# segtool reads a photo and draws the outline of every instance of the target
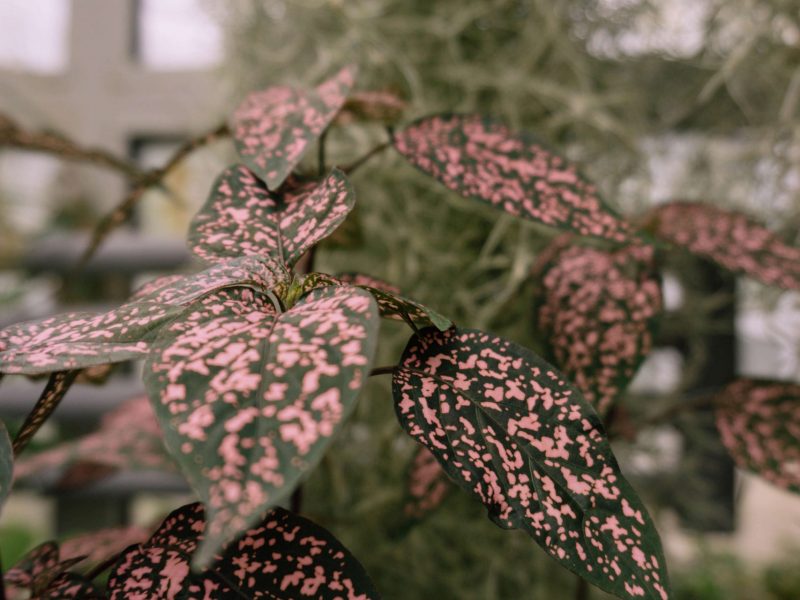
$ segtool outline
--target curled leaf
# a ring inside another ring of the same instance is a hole
[[[662,305],[660,280],[652,265],[653,247],[636,245],[613,251],[576,246],[562,248],[545,268],[541,281],[541,301],[538,311],[538,326],[546,333],[555,363],[576,385],[601,416],[606,413],[628,384],[653,346],[653,330]]]
[[[600,198],[595,185],[582,176],[574,165],[550,151],[529,134],[514,132],[501,123],[481,115],[442,114],[419,119],[395,135],[394,146],[412,164],[462,196],[479,200],[513,215],[584,235],[625,242],[631,238],[629,225],[615,214]]]
[[[50,376],[45,388],[31,411],[26,418],[16,435],[13,444],[14,455],[19,455],[42,425],[50,416],[57,407],[72,385],[79,371],[57,371]]]
[[[355,81],[357,69],[351,64],[313,90],[301,90],[286,86],[275,86],[249,94],[236,110],[233,116],[231,129],[236,148],[243,162],[264,181],[270,190],[276,190],[288,176],[312,144],[324,131],[342,107]]]
[[[523,529],[558,562],[600,588],[623,598],[668,599],[667,571],[658,534],[641,501],[621,473],[601,425],[594,411],[558,371],[528,350],[513,343],[479,331],[452,328],[444,333],[429,328],[411,339],[393,376],[393,392],[397,416],[406,432],[429,449],[454,481],[486,505],[491,518],[502,527]]]
[[[192,251],[205,260],[215,262],[230,256],[268,255],[282,264],[292,266],[308,250],[335,230],[344,220],[354,205],[354,191],[343,173],[335,168],[322,182],[299,183],[290,179],[278,192],[271,192],[245,165],[234,165],[225,170],[214,183],[207,202],[194,218],[189,230],[188,242]]]
[[[224,553],[215,556],[209,568],[201,572],[191,572],[190,558],[204,542],[206,525],[202,505],[190,504],[171,513],[148,541],[128,549],[118,561],[109,578],[108,589],[110,600],[165,597],[200,598],[211,600],[234,598],[313,598],[321,600],[377,600],[379,596],[363,568],[347,549],[327,531],[308,520],[280,508],[275,509],[240,536]]]
[[[55,468],[63,469],[58,485],[62,488],[72,488],[86,485],[120,470],[130,471],[145,470],[174,471],[175,467],[163,446],[161,430],[146,396],[141,396],[127,401],[104,416],[97,430],[82,437],[62,444],[34,455],[20,458],[17,462],[15,473],[17,478],[24,479],[41,472]]]
[[[716,399],[716,420],[722,441],[739,467],[757,474],[777,486],[796,493],[800,493],[800,385],[795,383],[760,380],[741,379],[734,382],[724,389]]]
[[[197,558],[202,565],[227,541],[253,524],[259,513],[283,499],[322,456],[342,422],[351,414],[359,391],[368,375],[376,344],[378,316],[373,299],[367,293],[354,288],[328,287],[312,291],[291,309],[280,314],[268,303],[254,299],[244,301],[222,294],[212,295],[187,308],[182,317],[163,329],[145,366],[145,384],[165,434],[165,445],[210,511],[206,541]]]
[[[800,290],[800,249],[786,245],[764,226],[743,214],[702,203],[678,201],[660,205],[653,212],[649,220],[649,227],[656,236],[682,247],[694,254],[711,260],[727,270],[744,274],[765,284],[788,289]]]

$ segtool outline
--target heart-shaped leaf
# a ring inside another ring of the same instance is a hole
[[[653,247],[637,245],[611,251],[573,245],[556,251],[551,262],[545,266],[541,282],[541,302],[538,308],[538,326],[547,336],[555,363],[579,389],[600,415],[605,415],[635,374],[642,361],[652,349],[654,328],[662,307],[660,280],[652,265]]]
[[[279,293],[288,286],[289,274],[283,266],[268,258],[250,256],[227,260],[198,273],[184,276],[179,280],[165,277],[134,294],[132,300],[116,309],[103,313],[69,313],[13,325],[0,331],[0,372],[27,374],[37,374],[83,368],[145,357],[150,343],[161,327],[179,314],[183,305],[213,291],[233,286],[251,286],[261,291],[274,290]]]
[[[205,600],[273,598],[314,598],[320,600],[377,600],[379,596],[363,568],[347,549],[327,531],[310,521],[280,508],[275,508],[255,526],[247,531],[221,555],[215,556],[215,561],[207,570],[197,573],[190,570],[191,556],[204,542],[206,524],[201,504],[191,504],[178,509],[169,515],[148,542],[129,548],[117,563],[110,576],[108,586],[109,600],[127,600],[131,598],[201,598]]]
[[[424,446],[419,446],[414,455],[408,473],[407,490],[408,494],[404,506],[404,511],[406,515],[414,519],[421,519],[440,505],[452,489],[452,485],[446,473],[432,453]]]
[[[215,262],[227,257],[246,255],[267,255],[291,267],[308,250],[336,229],[354,206],[355,198],[352,187],[343,173],[335,168],[324,181],[301,184],[291,179],[278,192],[271,192],[245,165],[235,165],[225,170],[218,178],[205,205],[194,218],[189,230],[188,242],[192,251],[205,260]]]
[[[288,176],[312,144],[324,131],[342,107],[355,81],[357,69],[352,65],[346,67],[312,91],[301,90],[286,86],[275,86],[249,94],[234,113],[231,127],[236,148],[243,162],[262,179],[270,190],[276,190]]]
[[[742,273],[765,284],[788,289],[800,289],[800,249],[786,245],[764,226],[743,214],[702,203],[678,201],[660,205],[652,213],[647,227],[657,236],[684,248],[694,254],[711,260],[720,266],[735,273]]]
[[[4,423],[0,420],[0,513],[9,495],[13,484],[14,474],[14,461],[12,445],[7,429]]]
[[[716,397],[716,420],[722,441],[739,467],[757,474],[775,485],[796,493],[800,493],[800,384],[786,382],[743,379],[733,382]]]
[[[578,172],[577,168],[565,159],[551,152],[529,134],[512,131],[502,123],[481,115],[442,114],[423,118],[408,126],[394,137],[394,147],[415,166],[462,196],[479,200],[513,215],[583,235],[603,238],[618,242],[630,240],[630,226],[601,201],[595,186]]]
[[[367,378],[375,349],[379,319],[374,301],[368,293],[351,287],[327,287],[312,291],[288,311],[278,315],[269,303],[245,302],[219,294],[207,297],[187,309],[182,317],[163,329],[145,366],[145,383],[165,434],[166,446],[210,511],[206,541],[197,558],[202,565],[221,545],[251,525],[260,513],[279,502],[320,459],[338,428],[353,410],[358,393]]]
[[[128,471],[155,470],[170,472],[175,471],[175,466],[163,445],[163,437],[152,408],[146,396],[141,396],[127,401],[104,416],[98,429],[76,440],[69,441],[29,457],[22,457],[16,462],[15,475],[19,480],[56,468],[63,470],[58,486],[63,489],[83,486],[122,470]]]
[[[485,504],[492,519],[503,527],[524,529],[559,563],[604,590],[623,598],[668,599],[667,573],[658,533],[637,494],[622,476],[597,415],[563,375],[527,349],[487,333],[453,328],[443,333],[429,328],[411,339],[393,376],[393,391],[397,416],[405,430],[433,453],[453,480]]]
[[[69,390],[78,375],[78,371],[58,371],[51,375],[46,386],[32,410],[28,415],[16,435],[13,444],[14,455],[19,455],[42,425],[47,420]]]

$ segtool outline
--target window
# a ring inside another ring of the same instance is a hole
[[[219,26],[209,11],[207,2],[203,0],[137,0],[137,9],[134,47],[136,56],[140,63],[149,69],[161,71],[206,69],[218,64],[222,56],[222,34]]]
[[[28,71],[45,74],[57,73],[66,69],[69,55],[68,49],[71,0],[3,0],[0,4],[0,23],[2,23],[2,35],[0,35],[0,68]]]

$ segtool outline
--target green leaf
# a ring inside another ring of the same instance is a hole
[[[10,493],[13,484],[14,472],[14,460],[12,444],[6,427],[4,423],[0,420],[0,512]]]
[[[661,205],[652,211],[646,227],[653,235],[683,248],[694,254],[707,259],[732,272],[744,274],[766,284],[788,289],[800,290],[800,248],[788,246],[764,226],[743,214],[702,203],[678,201]]]
[[[577,168],[565,159],[552,152],[528,133],[514,132],[503,124],[486,116],[471,114],[441,114],[423,118],[411,124],[395,135],[393,142],[395,147],[411,164],[440,181],[447,187],[465,197],[479,200],[512,215],[587,236],[592,236],[623,243],[631,239],[630,226],[600,199],[596,186],[578,172]]]
[[[205,600],[313,598],[319,600],[376,600],[380,597],[360,563],[331,533],[306,519],[277,507],[264,517],[256,516],[254,526],[243,533],[225,552],[214,556],[213,564],[201,572],[191,572],[190,562],[197,549],[206,543],[207,527],[202,505],[196,503],[181,507],[170,514],[147,542],[129,548],[120,558],[110,575],[108,585],[109,600],[128,600],[134,590],[143,598],[201,598]]]
[[[271,192],[245,165],[235,165],[225,170],[214,183],[208,201],[195,217],[189,229],[188,243],[192,251],[205,260],[215,262],[230,256],[267,256],[290,267],[307,251],[334,231],[345,219],[355,204],[355,194],[345,174],[335,168],[323,181],[303,183],[290,179],[279,191]]]
[[[243,162],[264,181],[270,190],[276,190],[289,175],[313,143],[324,131],[342,107],[355,81],[357,68],[351,64],[313,90],[302,90],[286,86],[275,86],[249,94],[234,113],[231,128],[236,148]]]
[[[545,265],[539,282],[540,302],[537,308],[538,326],[546,335],[555,363],[578,388],[601,416],[605,415],[624,390],[653,346],[654,330],[662,308],[661,281],[653,266],[653,247],[639,245],[627,246],[615,251],[573,245],[551,249],[552,259]]]
[[[800,387],[797,383],[762,380],[741,379],[730,384],[716,398],[716,420],[722,441],[739,467],[757,474],[777,486],[795,493],[800,493]]]
[[[358,393],[368,376],[376,345],[379,320],[375,303],[369,294],[355,288],[327,287],[312,291],[290,310],[278,314],[270,303],[255,295],[234,297],[231,290],[211,295],[188,307],[183,316],[162,330],[145,365],[145,384],[164,433],[166,446],[210,513],[207,537],[195,560],[204,565],[221,546],[254,523],[260,513],[282,500],[320,459],[343,421],[352,413]]]
[[[487,333],[453,328],[443,333],[429,328],[411,339],[393,376],[393,392],[397,416],[404,429],[433,453],[453,480],[487,506],[491,518],[502,527],[523,529],[558,562],[600,588],[622,598],[667,600],[668,592],[667,571],[658,534],[641,501],[621,473],[596,413],[558,371],[527,349]]]

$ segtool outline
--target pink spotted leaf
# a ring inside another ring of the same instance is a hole
[[[605,415],[626,387],[653,346],[654,329],[662,307],[660,279],[653,269],[653,247],[639,245],[627,246],[615,251],[572,245],[554,252],[552,260],[544,266],[540,284],[540,302],[538,308],[538,326],[547,336],[554,362],[576,385],[601,416]]]
[[[575,166],[549,150],[529,134],[512,131],[502,123],[481,115],[441,114],[420,119],[396,134],[393,141],[395,148],[414,166],[437,179],[447,187],[463,196],[476,199],[515,216],[584,235],[626,243],[631,237],[629,225],[601,200],[595,185],[580,174]]]
[[[335,123],[340,124],[347,124],[359,121],[366,121],[388,123],[394,123],[400,119],[407,107],[407,103],[400,96],[389,90],[354,91],[347,99],[342,109],[336,118]]]
[[[723,443],[740,468],[756,473],[776,486],[800,494],[800,385],[795,383],[761,380],[742,379],[734,382],[724,389],[716,399],[716,422]]]
[[[225,170],[214,183],[208,201],[195,217],[189,229],[188,243],[193,252],[205,260],[215,262],[234,256],[269,256],[290,267],[308,250],[335,230],[345,219],[354,206],[354,192],[345,175],[337,169],[332,170],[328,177],[319,182],[300,183],[291,178],[279,191],[271,192],[245,165],[235,165]]]
[[[401,295],[396,287],[370,276],[359,274],[343,274],[336,277],[320,273],[311,273],[303,279],[302,287],[303,291],[310,290],[320,287],[334,285],[360,288],[370,293],[374,298],[382,317],[404,321],[416,327],[434,326],[443,331],[452,326],[452,322],[436,311],[422,304]]]
[[[13,442],[13,450],[15,455],[19,455],[42,425],[50,416],[67,393],[78,375],[78,371],[58,371],[51,374],[43,391],[33,408],[26,418],[16,435]]]
[[[280,508],[275,508],[264,517],[259,519],[221,554],[215,554],[213,563],[206,569],[199,572],[190,570],[192,556],[204,542],[207,527],[202,506],[198,503],[182,507],[171,513],[147,542],[131,547],[121,556],[110,575],[108,585],[109,600],[126,600],[132,598],[201,598],[205,600],[273,598],[313,598],[319,600],[377,600],[379,596],[362,566],[344,546],[327,531],[310,521]]]
[[[15,476],[21,480],[58,468],[61,472],[58,486],[63,489],[81,487],[119,471],[144,471],[155,470],[169,472],[175,471],[176,467],[164,448],[161,431],[152,408],[146,396],[140,396],[127,401],[104,416],[98,429],[75,440],[71,440],[39,453],[21,457],[15,467]]]
[[[67,571],[82,560],[84,556],[61,557],[58,543],[50,541],[38,546],[29,552],[15,565],[4,574],[4,582],[9,588],[12,598],[19,596],[19,592],[27,590],[31,599],[54,600],[74,598],[84,600],[99,600],[104,598],[93,585],[79,575]]]
[[[764,226],[743,214],[698,202],[675,201],[658,206],[650,216],[648,228],[656,236],[684,248],[694,254],[711,260],[727,270],[746,275],[763,283],[787,289],[800,290],[800,249],[785,244]]]
[[[311,146],[325,130],[342,107],[355,81],[357,70],[353,65],[344,68],[313,90],[302,90],[286,86],[275,86],[249,94],[236,110],[232,119],[232,129],[235,146],[243,162],[264,181],[270,190],[277,190]]]
[[[245,301],[224,295],[212,295],[187,308],[183,315],[162,331],[145,366],[145,384],[164,433],[166,447],[209,510],[209,528],[197,559],[202,565],[228,540],[254,523],[258,514],[282,500],[321,458],[338,429],[354,408],[357,395],[367,379],[375,349],[379,320],[374,301],[369,294],[356,288],[326,287],[312,291],[286,312],[277,313],[269,302]]]
[[[112,527],[98,530],[72,537],[65,540],[60,544],[60,555],[63,561],[81,557],[81,568],[86,569],[98,565],[118,555],[129,546],[145,542],[153,531],[142,527],[135,526]]]
[[[407,489],[407,496],[404,506],[404,514],[413,519],[421,519],[440,506],[449,494],[453,487],[451,482],[446,472],[441,466],[434,455],[424,446],[420,445],[416,450],[408,470]]]
[[[525,530],[556,561],[600,588],[622,598],[668,600],[667,572],[659,536],[642,502],[621,473],[596,413],[560,372],[527,349],[487,333],[453,328],[443,333],[429,328],[411,339],[392,378],[396,414],[406,432],[430,450],[453,480],[487,506],[491,518],[500,526]]]

